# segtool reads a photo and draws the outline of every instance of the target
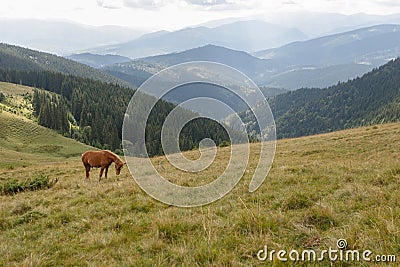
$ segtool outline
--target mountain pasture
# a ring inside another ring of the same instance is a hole
[[[257,152],[259,144],[252,144],[252,155],[244,176],[235,189],[222,199],[207,206],[195,208],[177,208],[157,202],[144,193],[133,180],[128,170],[124,168],[118,177],[112,171],[108,178],[99,182],[95,179],[85,182],[85,174],[79,153],[90,148],[37,126],[35,141],[24,141],[22,136],[7,135],[13,141],[0,139],[0,182],[4,183],[8,179],[22,180],[43,175],[59,181],[49,189],[0,196],[0,265],[66,265],[119,266],[123,265],[142,266],[254,266],[268,264],[257,260],[256,253],[266,245],[271,249],[303,249],[312,248],[318,251],[330,247],[336,248],[336,242],[340,237],[347,240],[349,249],[369,249],[375,254],[400,254],[400,248],[400,191],[400,124],[386,124],[294,139],[278,140],[274,164],[269,175],[262,186],[254,193],[248,193],[248,185],[256,165]],[[229,157],[230,147],[219,148],[215,163],[198,178],[208,181],[223,167]],[[164,157],[156,157],[152,160],[157,169],[173,179],[178,184],[193,185],[190,181],[186,184],[182,180],[186,178],[169,165]],[[58,151],[41,151],[45,135],[47,145],[62,146]],[[4,110],[0,115],[2,123],[18,119]],[[200,154],[195,150],[184,153],[189,158],[197,158]],[[319,265],[318,263],[298,262],[299,266]],[[32,127],[26,134],[34,132],[34,125],[27,123],[26,127]],[[271,265],[278,266],[284,265],[276,260]],[[352,265],[362,265],[354,261]]]

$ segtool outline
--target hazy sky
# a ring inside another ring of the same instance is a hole
[[[361,13],[376,14],[385,14],[400,13],[400,0],[394,0],[168,0],[49,0],[1,0],[0,17],[30,18],[43,19],[53,19],[68,20],[91,25],[119,25],[145,29],[175,29],[197,24],[212,20],[234,17],[248,17],[273,13],[298,11],[333,12],[347,14]]]

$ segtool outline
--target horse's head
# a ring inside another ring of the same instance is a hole
[[[121,161],[116,161],[115,163],[116,175],[119,175],[122,168],[126,163]]]

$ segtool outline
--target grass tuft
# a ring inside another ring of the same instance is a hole
[[[46,217],[46,215],[38,211],[30,211],[21,216],[14,222],[14,226],[26,223],[32,223],[41,218]]]
[[[298,192],[291,194],[284,204],[283,207],[284,210],[293,210],[302,209],[310,207],[314,204],[314,202],[309,196],[302,193],[296,193]]]
[[[314,227],[319,230],[325,231],[333,227],[335,227],[339,225],[339,224],[338,220],[332,210],[326,207],[319,206],[315,206],[317,207],[311,209],[308,213],[304,220],[304,223],[309,226]]]

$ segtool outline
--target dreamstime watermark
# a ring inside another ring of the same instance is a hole
[[[347,249],[347,241],[344,239],[339,239],[336,244],[336,248],[328,247],[330,248],[319,251],[311,249],[306,249],[301,251],[293,249],[289,251],[285,250],[269,250],[268,246],[264,246],[264,248],[258,251],[257,256],[258,260],[263,261],[273,261],[276,259],[281,262],[294,261],[305,261],[320,262],[326,260],[333,262],[337,261],[348,262],[359,262],[363,261],[368,262],[396,262],[396,255],[386,254],[378,254],[374,255],[372,251],[367,249],[365,250],[353,250]]]
[[[219,63],[201,61],[184,63],[167,68],[152,76],[141,85],[130,101],[125,114],[122,130],[122,143],[127,165],[134,179],[143,190],[152,197],[166,204],[183,207],[201,206],[220,199],[234,188],[244,174],[247,167],[250,155],[250,143],[246,125],[238,114],[244,111],[251,114],[256,122],[261,143],[258,156],[258,162],[249,186],[249,191],[253,192],[259,188],[269,173],[274,158],[276,143],[276,131],[273,116],[264,95],[253,81],[236,69]],[[170,164],[189,175],[203,171],[214,162],[217,151],[215,141],[207,138],[200,141],[199,145],[201,156],[195,160],[187,159],[182,153],[180,147],[180,134],[185,125],[198,118],[206,118],[217,122],[226,132],[232,145],[229,162],[221,175],[211,182],[205,185],[192,187],[181,186],[170,182],[158,172],[150,159],[147,149],[150,144],[146,140],[146,131],[153,131],[146,126],[152,113],[157,112],[156,106],[160,99],[172,102],[176,105],[166,117],[161,130],[161,145],[164,153]]]

